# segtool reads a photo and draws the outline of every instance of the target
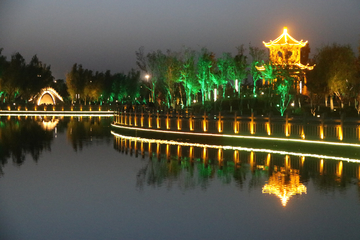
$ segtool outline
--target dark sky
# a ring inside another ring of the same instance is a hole
[[[55,78],[63,78],[75,62],[81,64],[86,68],[98,71],[126,72],[135,66],[135,51],[143,45],[146,52],[160,49],[178,51],[184,46],[198,50],[205,46],[219,57],[224,52],[236,53],[236,47],[243,44],[247,47],[250,42],[255,46],[263,47],[262,41],[274,40],[281,34],[284,26],[288,27],[289,34],[298,40],[308,40],[313,54],[320,45],[336,42],[340,44],[350,44],[355,51],[359,45],[360,35],[360,0],[301,0],[296,1],[286,0],[254,0],[250,1],[234,0],[183,0],[179,1],[163,0],[62,0],[0,0],[0,48],[4,48],[3,53],[7,57],[16,52],[20,52],[28,63],[33,55],[37,54],[40,60],[50,65]]]

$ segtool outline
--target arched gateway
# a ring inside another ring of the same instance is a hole
[[[34,100],[36,103],[36,105],[40,105],[44,104],[49,105],[55,105],[58,101],[62,101],[63,103],[63,98],[52,88],[44,88],[32,99],[30,99],[30,101]]]

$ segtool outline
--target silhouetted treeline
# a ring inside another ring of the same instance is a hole
[[[140,77],[140,72],[132,69],[128,74],[121,73],[111,74],[109,70],[105,72],[94,72],[88,69],[84,69],[82,65],[74,64],[71,70],[66,77],[66,83],[69,95],[73,102],[77,102],[86,105],[92,102],[98,103],[109,102],[116,102],[125,103],[129,101],[134,103],[140,95],[140,87],[139,83]]]
[[[0,50],[0,103],[23,102],[25,103],[34,96],[39,93],[42,88],[50,86],[53,82],[54,77],[53,77],[49,66],[41,62],[35,54],[29,63],[26,63],[22,55],[18,53],[13,54],[9,60],[1,54],[2,52],[2,47]]]

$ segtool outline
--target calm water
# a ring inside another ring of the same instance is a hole
[[[360,164],[289,155],[279,155],[266,152],[222,150],[215,148],[199,148],[186,145],[167,145],[145,139],[135,141],[124,136],[111,135],[110,118],[67,118],[56,120],[47,119],[47,124],[42,123],[43,119],[19,119],[2,117],[0,123],[0,239],[359,239],[360,205]]]

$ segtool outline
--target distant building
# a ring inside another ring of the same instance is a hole
[[[280,36],[273,41],[271,39],[268,43],[264,42],[265,47],[269,48],[269,58],[270,62],[276,66],[281,67],[288,67],[291,71],[291,75],[295,76],[296,82],[296,88],[298,93],[302,94],[306,94],[306,74],[305,76],[307,70],[312,70],[315,66],[310,66],[308,62],[306,65],[301,63],[301,48],[305,47],[308,41],[305,42],[296,40],[288,34],[286,26],[284,27],[283,32]],[[263,71],[266,69],[262,66],[257,68],[258,70]]]

